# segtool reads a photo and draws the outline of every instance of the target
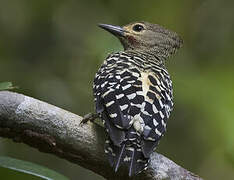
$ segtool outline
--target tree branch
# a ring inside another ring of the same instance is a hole
[[[21,94],[5,91],[0,91],[0,136],[13,139],[16,142],[22,142],[36,148],[40,151],[53,154],[61,158],[64,158],[68,160],[92,171],[108,179],[129,179],[128,175],[123,171],[114,172],[110,166],[104,153],[104,145],[105,133],[102,127],[92,123],[89,123],[82,126],[79,126],[82,117],[49,104]],[[151,161],[148,170],[131,179],[138,179],[155,180],[168,179],[177,180],[181,179],[192,180],[202,179],[176,164],[172,161],[160,154],[154,152],[151,157]]]

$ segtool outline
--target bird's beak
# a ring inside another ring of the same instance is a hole
[[[98,24],[98,26],[104,29],[105,30],[106,30],[114,35],[119,37],[123,37],[124,36],[124,32],[126,32],[123,28],[119,26],[115,26],[106,24]]]

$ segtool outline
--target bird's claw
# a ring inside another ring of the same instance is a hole
[[[94,113],[89,113],[85,115],[84,116],[79,125],[82,126],[82,125],[87,123],[89,121],[93,122],[95,119],[99,117],[98,114]]]

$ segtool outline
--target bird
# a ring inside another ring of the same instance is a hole
[[[106,24],[99,24],[99,27],[109,32],[119,39],[124,49],[124,50],[110,54],[104,61],[95,76],[93,83],[93,89],[96,114],[102,119],[107,135],[105,142],[104,152],[106,153],[110,164],[116,173],[121,166],[125,166],[130,177],[138,174],[148,168],[151,153],[155,150],[161,137],[165,134],[167,123],[173,107],[173,96],[172,81],[165,65],[168,58],[176,53],[179,48],[182,47],[183,41],[178,34],[157,24],[153,24],[143,21],[138,21],[122,26],[118,26]]]

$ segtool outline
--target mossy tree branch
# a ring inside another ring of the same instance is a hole
[[[128,175],[122,171],[118,171],[118,173],[114,173],[105,156],[103,147],[104,145],[105,133],[102,127],[92,123],[81,126],[79,126],[82,117],[57,107],[33,98],[20,94],[7,91],[0,91],[0,136],[12,139],[16,142],[21,142],[29,145],[43,152],[50,153],[86,168],[102,176],[107,179],[129,179]],[[151,157],[151,162],[149,168],[145,171],[132,179],[158,180],[165,179],[180,180],[178,179],[195,180],[202,179],[188,171],[162,155],[155,152]]]

